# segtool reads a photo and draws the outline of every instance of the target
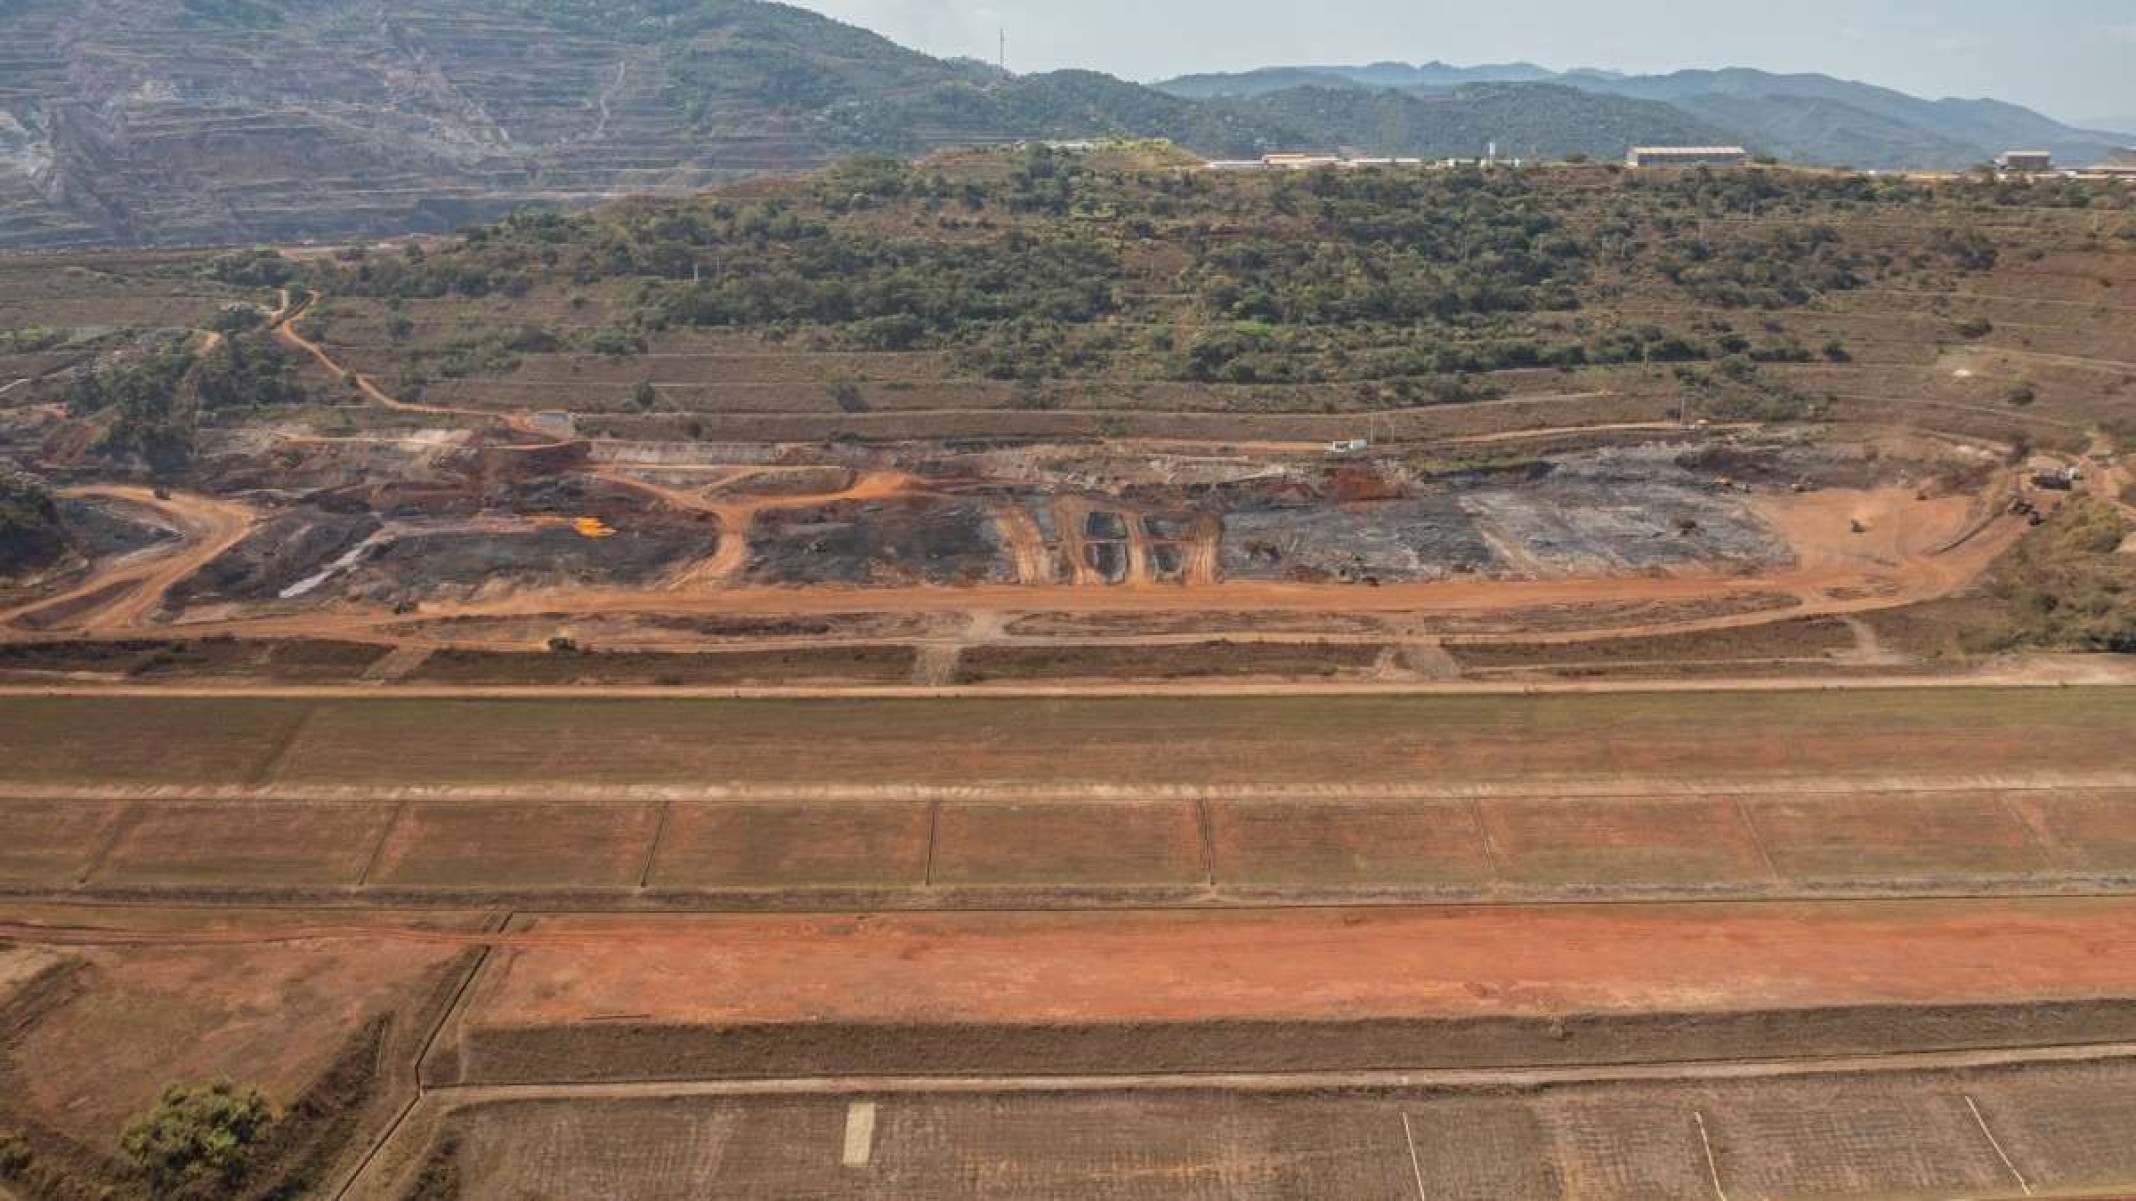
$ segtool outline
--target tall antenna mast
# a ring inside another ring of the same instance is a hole
[[[1001,72],[1006,75],[1006,40],[1005,25],[999,28],[999,57],[998,64]]]

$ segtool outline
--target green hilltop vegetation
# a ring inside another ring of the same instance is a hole
[[[1225,384],[1342,384],[1362,403],[1447,403],[1489,395],[1491,371],[1639,363],[1669,366],[1718,413],[1806,413],[1817,401],[1761,374],[1766,364],[1846,361],[1842,343],[1807,344],[1774,329],[1768,315],[1871,284],[1941,285],[1995,267],[2002,249],[1976,227],[2001,208],[2046,206],[2126,212],[2127,192],[2105,187],[1960,181],[1930,186],[1888,177],[1768,170],[1642,174],[1606,168],[1529,171],[1327,171],[1295,175],[1216,175],[1167,165],[1164,145],[1124,144],[1085,154],[1033,148],[940,156],[914,166],[885,156],[850,160],[812,177],[687,200],[626,202],[585,213],[523,212],[428,252],[343,255],[310,267],[310,285],[330,298],[318,322],[355,299],[387,306],[490,297],[614,297],[606,325],[577,331],[495,326],[438,344],[395,317],[397,386],[417,395],[432,382],[511,369],[522,351],[559,349],[629,358],[673,330],[729,330],[819,350],[948,352],[975,375],[1019,382],[1037,407],[1057,381],[1122,378]],[[1877,231],[1895,220],[1920,232],[1897,243]]]

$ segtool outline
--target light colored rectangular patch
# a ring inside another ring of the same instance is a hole
[[[842,1163],[845,1168],[865,1168],[871,1160],[877,1111],[876,1102],[858,1101],[850,1104],[845,1129]]]

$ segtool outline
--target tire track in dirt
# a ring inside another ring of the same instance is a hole
[[[1221,549],[1223,526],[1222,518],[1212,513],[1196,514],[1188,539],[1182,546],[1183,559],[1182,572],[1184,581],[1189,587],[1200,588],[1215,586],[1221,580]]]
[[[1010,501],[992,506],[992,516],[1010,553],[1017,572],[1018,583],[1024,585],[1048,585],[1056,582],[1051,556],[1035,518],[1020,504]]]
[[[1144,517],[1140,512],[1124,509],[1116,515],[1126,530],[1127,569],[1122,583],[1129,585],[1147,585],[1155,581],[1151,540]]]

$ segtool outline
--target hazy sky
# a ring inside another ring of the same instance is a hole
[[[1080,65],[1143,81],[1195,71],[1240,69],[1280,63],[1441,60],[1463,64],[1524,60],[1559,69],[1593,65],[1641,73],[1730,65],[1825,73],[1882,84],[1924,96],[1992,96],[2031,105],[2063,120],[2136,115],[2136,0],[1459,0],[879,0],[794,0],[933,54],[995,57],[997,29],[1008,29],[1010,68],[1022,72]]]

